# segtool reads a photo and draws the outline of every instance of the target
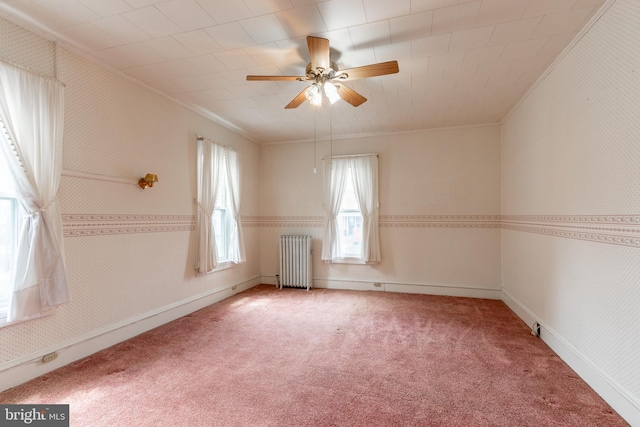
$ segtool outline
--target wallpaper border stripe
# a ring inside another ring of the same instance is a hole
[[[640,215],[380,215],[380,228],[502,229],[512,231],[539,234],[554,237],[640,248]],[[140,233],[195,231],[196,216],[192,215],[105,214],[62,214],[64,237],[76,237]],[[242,216],[243,227],[322,228],[324,224],[324,216]]]

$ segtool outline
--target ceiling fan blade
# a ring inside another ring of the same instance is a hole
[[[245,77],[247,81],[296,81],[307,80],[307,76],[276,76],[254,75],[249,75]]]
[[[378,63],[364,66],[341,70],[338,73],[338,79],[344,81],[378,76],[398,73],[399,69],[397,61],[387,61],[389,62]],[[347,78],[339,78],[343,74],[347,74]]]
[[[310,57],[311,69],[314,70],[319,67],[325,69],[330,69],[330,47],[328,39],[308,36],[307,41]]]
[[[305,88],[302,92],[295,97],[286,107],[285,105],[285,109],[289,109],[296,108],[299,106],[307,99],[305,93],[308,88]]]
[[[343,100],[355,107],[357,107],[368,100],[366,98],[355,91],[344,85],[337,86],[338,93]]]

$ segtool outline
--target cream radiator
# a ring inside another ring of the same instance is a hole
[[[280,268],[279,287],[293,287],[306,288],[308,291],[312,286],[312,237],[309,235],[282,235],[280,238]]]

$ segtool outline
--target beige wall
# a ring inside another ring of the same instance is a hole
[[[282,234],[311,234],[314,238],[314,278],[315,286],[471,295],[499,298],[500,285],[500,234],[498,217],[500,212],[500,129],[498,125],[417,132],[390,136],[378,136],[317,142],[315,149],[317,173],[313,174],[314,160],[314,143],[261,145],[261,212],[264,223],[261,229],[261,270],[266,277],[278,273],[278,236]],[[322,157],[334,154],[379,153],[381,236],[382,263],[377,266],[326,264],[320,261],[323,228],[322,183]],[[381,287],[373,286],[377,281]]]
[[[260,275],[259,228],[247,227],[244,234],[247,250],[247,264],[201,277],[195,276],[195,207],[193,201],[196,194],[195,135],[200,134],[236,149],[242,154],[244,215],[255,216],[259,214],[259,146],[162,96],[61,47],[55,52],[53,44],[0,18],[0,48],[4,58],[51,76],[55,74],[66,84],[63,171],[60,192],[60,199],[65,237],[66,267],[73,301],[57,310],[52,316],[0,328],[0,369],[3,387],[24,377],[5,381],[5,373],[16,366],[23,366],[27,378],[92,349],[76,350],[77,346],[145,319],[152,319],[149,324],[170,320],[166,312],[184,313],[185,308],[226,296],[258,283]],[[160,181],[151,189],[142,190],[137,185],[137,179],[147,173],[156,173]],[[55,350],[60,352],[59,360],[46,365],[35,362],[44,353]],[[126,337],[128,333],[122,333],[116,340]],[[95,345],[110,344],[108,340]]]
[[[640,425],[640,120],[640,9],[636,0],[618,0],[600,19],[505,122],[503,129],[503,280],[504,292],[514,308],[531,321],[536,320],[543,324],[543,337],[558,351],[568,350],[562,357],[575,359],[574,368],[603,394],[612,386],[614,408]]]

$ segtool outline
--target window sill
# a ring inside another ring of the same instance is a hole
[[[358,258],[341,258],[339,259],[334,259],[329,261],[325,261],[326,263],[335,264],[348,264],[363,265],[367,265],[368,263]]]
[[[238,264],[228,261],[227,262],[223,262],[217,265],[216,268],[209,272],[205,273],[195,273],[198,275],[206,275],[229,269],[233,267]]]

